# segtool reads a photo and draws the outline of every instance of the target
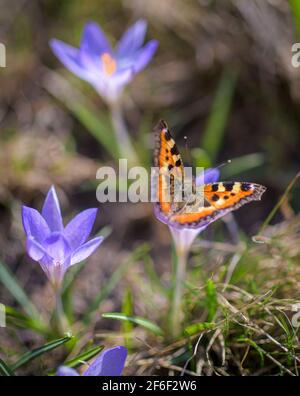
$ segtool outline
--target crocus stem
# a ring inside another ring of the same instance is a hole
[[[64,312],[62,300],[61,295],[61,290],[62,289],[58,288],[55,291],[55,316],[56,320],[57,330],[62,334],[68,331],[68,322]]]
[[[178,337],[182,330],[182,323],[184,315],[183,313],[182,304],[183,287],[186,275],[186,269],[188,253],[188,250],[182,249],[176,249],[177,257],[177,262],[175,268],[175,285],[172,297],[171,315],[170,326],[170,330],[173,337],[174,338]]]
[[[121,102],[119,100],[109,104],[112,122],[116,137],[118,142],[120,154],[122,157],[127,159],[132,164],[137,164],[137,156],[130,139],[123,115],[121,106]]]

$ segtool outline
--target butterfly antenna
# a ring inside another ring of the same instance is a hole
[[[192,160],[191,153],[190,149],[188,145],[188,137],[186,136],[184,136],[185,144],[185,152],[186,154],[187,162],[191,167],[192,163]]]
[[[215,167],[215,169],[219,169],[229,164],[231,164],[232,160],[230,159],[228,159],[228,160]]]

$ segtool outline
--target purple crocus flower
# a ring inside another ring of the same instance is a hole
[[[99,355],[87,369],[83,374],[83,376],[121,376],[125,363],[127,355],[127,349],[122,346],[118,346],[113,348],[108,349]],[[57,376],[80,376],[75,369],[65,366],[60,366],[57,371]]]
[[[60,286],[66,271],[70,266],[82,261],[91,255],[99,246],[103,240],[103,237],[96,237],[86,242],[89,236],[95,221],[97,209],[95,208],[85,210],[79,214],[64,227],[62,219],[60,207],[55,189],[52,185],[48,193],[43,206],[41,214],[35,209],[26,206],[22,206],[22,216],[23,226],[27,237],[26,246],[28,255],[34,260],[39,262],[43,270],[51,282],[56,288]]]
[[[157,40],[151,40],[143,47],[147,26],[146,20],[140,19],[125,32],[117,45],[115,49],[112,48],[105,35],[97,23],[91,21],[85,25],[80,46],[80,48],[75,48],[57,39],[51,39],[50,45],[54,53],[64,65],[68,69],[82,79],[90,83],[104,99],[110,103],[116,101],[122,93],[124,87],[135,77],[133,76],[145,68],[152,58],[157,48],[158,44]]]

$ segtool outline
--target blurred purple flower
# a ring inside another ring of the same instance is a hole
[[[152,58],[157,48],[158,44],[157,40],[151,40],[143,47],[147,26],[146,20],[140,19],[125,32],[117,45],[115,49],[111,47],[105,35],[96,22],[90,22],[85,25],[79,50],[59,40],[55,39],[50,40],[50,45],[54,53],[64,65],[68,69],[82,79],[90,83],[97,91],[101,96],[109,102],[113,102],[117,100],[121,94],[124,87],[133,80],[133,76],[145,68]]]
[[[83,376],[121,376],[125,363],[127,355],[127,349],[122,346],[118,346],[113,348],[108,349],[99,355],[87,369],[83,374]],[[79,376],[76,370],[66,366],[60,366],[57,371],[57,376]]]
[[[79,214],[64,227],[63,224],[59,203],[54,186],[52,186],[48,193],[43,206],[41,214],[35,209],[26,206],[22,206],[22,216],[23,226],[27,237],[26,246],[28,255],[34,260],[39,262],[46,275],[55,287],[60,286],[66,270],[71,266],[89,257],[99,246],[103,240],[103,237],[98,237],[86,242],[94,224],[97,212],[95,208],[85,210]]]

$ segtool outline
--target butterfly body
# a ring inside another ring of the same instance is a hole
[[[187,177],[179,151],[165,121],[160,121],[155,130],[156,138],[156,144],[154,156],[154,166],[159,169],[158,180],[156,189],[157,197],[157,202],[155,206],[156,213],[161,220],[169,225],[181,228],[198,228],[204,226],[249,202],[256,200],[260,200],[262,195],[266,189],[264,186],[254,183],[242,182],[220,182],[200,185],[196,187],[196,184],[192,176]]]

